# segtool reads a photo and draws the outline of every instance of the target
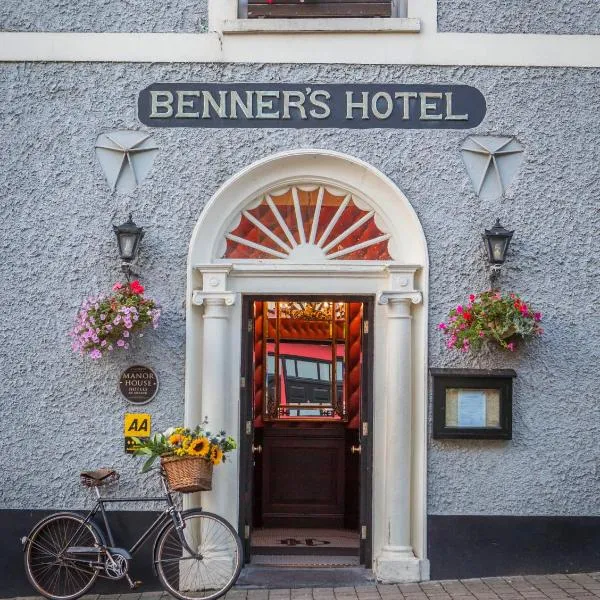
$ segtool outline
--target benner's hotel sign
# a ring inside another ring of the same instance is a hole
[[[141,91],[138,100],[138,115],[141,122],[151,127],[260,128],[339,128],[466,129],[475,127],[483,120],[486,110],[485,100],[480,90],[464,85],[405,85],[383,84],[354,85],[334,84],[253,84],[155,83]]]

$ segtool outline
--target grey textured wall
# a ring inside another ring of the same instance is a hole
[[[169,2],[153,0],[131,0],[124,2],[117,0],[46,0],[41,2],[34,0],[4,0],[0,4],[0,31],[159,32],[186,32],[207,31],[207,0],[181,0],[177,2]],[[552,33],[563,34],[600,34],[600,12],[597,0],[570,0],[566,2],[548,2],[544,0],[506,0],[490,2],[485,0],[438,0],[438,26],[440,31]]]
[[[205,31],[207,27],[207,0],[179,0],[175,2],[155,0],[84,0],[3,0],[0,4],[0,31],[62,31],[85,32],[192,32]]]
[[[572,34],[600,34],[600,7],[597,0],[568,0],[561,2],[551,2],[545,0],[438,0],[438,27],[439,31],[468,32]]]
[[[514,440],[507,442],[429,442],[429,512],[443,514],[597,514],[600,417],[598,378],[600,322],[597,316],[600,274],[597,257],[599,148],[597,114],[590,99],[596,94],[600,70],[550,69],[223,65],[7,64],[1,66],[3,114],[0,128],[0,218],[2,224],[0,274],[0,368],[4,379],[0,394],[0,435],[5,449],[0,454],[0,506],[42,508],[85,503],[76,478],[82,468],[111,464],[123,472],[125,484],[136,488],[138,462],[123,453],[122,419],[129,407],[115,389],[120,369],[135,360],[155,367],[162,382],[158,397],[148,407],[158,431],[183,418],[184,294],[187,244],[204,203],[227,178],[257,159],[285,149],[319,147],[350,153],[376,166],[396,182],[416,209],[427,237],[431,257],[430,366],[515,367]],[[525,161],[504,200],[480,201],[474,194],[458,150],[466,132],[378,130],[234,130],[163,129],[152,132],[161,149],[149,178],[133,194],[111,195],[92,150],[98,133],[120,127],[142,129],[136,117],[137,92],[153,81],[183,81],[394,82],[464,83],[478,87],[487,98],[488,114],[476,133],[514,135],[525,145]],[[516,231],[501,284],[522,293],[544,313],[545,337],[515,355],[489,353],[476,358],[446,351],[434,325],[470,292],[486,286],[480,234],[496,217]],[[71,354],[66,334],[84,294],[107,289],[120,276],[111,223],[123,221],[129,209],[148,231],[143,243],[141,272],[149,293],[163,302],[164,318],[160,328],[137,341],[134,351],[95,364]]]

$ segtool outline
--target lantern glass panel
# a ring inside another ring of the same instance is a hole
[[[120,242],[121,258],[124,260],[133,260],[136,246],[137,238],[137,234],[125,233],[120,233]]]
[[[499,263],[504,262],[507,243],[507,238],[492,238],[491,241],[492,257],[494,262]]]

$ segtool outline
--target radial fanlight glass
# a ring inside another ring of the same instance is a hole
[[[117,238],[119,250],[119,255],[122,261],[129,263],[136,259],[139,245],[144,235],[143,227],[139,227],[133,222],[131,213],[130,212],[128,221],[118,226],[112,226]]]
[[[387,244],[391,236],[380,228],[375,212],[350,193],[324,186],[310,185],[297,185],[272,192],[260,197],[248,208],[244,210],[226,235],[226,247],[222,257],[236,259],[287,259],[293,262],[312,263],[335,259],[350,260],[392,260]]]
[[[491,230],[485,230],[485,234],[483,235],[489,263],[493,265],[502,265],[505,260],[507,251],[514,231],[510,231],[501,226],[499,219],[497,219],[496,223]]]

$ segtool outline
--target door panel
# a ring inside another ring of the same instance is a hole
[[[370,568],[372,563],[372,465],[373,460],[372,451],[372,414],[373,366],[374,346],[373,341],[374,303],[371,297],[363,306],[362,331],[362,360],[361,379],[362,383],[359,432],[360,448],[360,514],[361,530],[360,559],[361,563]]]
[[[345,465],[344,431],[342,425],[316,429],[290,427],[283,425],[279,427],[265,427],[263,451],[263,487],[262,491],[263,525],[267,527],[343,527],[344,515]]]

